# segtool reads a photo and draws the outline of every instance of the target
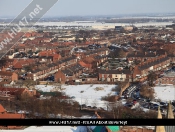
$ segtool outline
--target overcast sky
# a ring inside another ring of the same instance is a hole
[[[113,15],[128,14],[132,14],[153,13],[175,13],[175,0],[59,0],[48,12],[45,16],[76,16],[97,15]],[[33,0],[0,0],[0,16],[16,16]],[[49,0],[43,0],[43,2],[49,2]]]

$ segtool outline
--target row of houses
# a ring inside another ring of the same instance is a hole
[[[151,70],[155,72],[164,70],[168,67],[170,66],[170,62],[171,62],[169,58],[168,57],[160,56],[153,59],[146,61],[145,62],[135,66],[132,66],[128,69],[124,69],[110,70],[107,67],[105,70],[99,69],[98,74],[99,74],[98,77],[99,81],[115,82],[120,81],[130,81],[128,82],[137,81],[144,81]]]

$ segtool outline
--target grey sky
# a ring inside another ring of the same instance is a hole
[[[111,15],[128,14],[132,14],[153,13],[175,13],[175,7],[174,9],[175,4],[175,0],[59,0],[59,1],[54,7],[50,9],[46,16],[71,16],[84,15],[82,16],[89,15]],[[0,16],[17,16],[31,1],[32,0],[0,0]],[[43,0],[43,2],[49,2],[49,0]]]

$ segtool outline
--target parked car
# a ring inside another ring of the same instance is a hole
[[[96,109],[98,108],[95,106],[91,108]]]
[[[91,106],[87,106],[87,108],[91,109],[92,107]]]
[[[84,104],[80,105],[81,108],[85,108],[88,107]]]
[[[148,99],[145,101],[149,103],[149,102],[152,100]]]
[[[75,96],[72,96],[71,99],[75,99]]]
[[[160,105],[167,106],[168,104],[164,102],[160,102]]]
[[[141,99],[138,95],[136,98],[137,100],[141,100]]]

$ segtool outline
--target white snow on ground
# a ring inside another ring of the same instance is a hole
[[[113,85],[97,84],[89,85],[91,84],[87,85],[62,85],[62,92],[63,92],[67,93],[65,94],[71,97],[72,96],[76,97],[75,98],[74,100],[75,100],[81,104],[86,104],[88,106],[92,106],[101,107],[105,108],[106,106],[106,101],[101,101],[101,97],[103,96],[112,95],[116,95],[116,93],[110,90],[112,90],[117,85]],[[37,85],[35,88],[39,90],[40,90],[47,92],[51,92],[49,91],[55,88],[55,86]],[[102,89],[100,90],[94,90],[97,88]]]
[[[44,92],[49,92],[55,88],[57,86],[47,85],[48,86],[44,85],[37,85],[34,87],[38,90],[40,90]]]
[[[162,101],[166,101],[175,100],[175,89],[173,85],[169,85],[165,86],[165,85],[160,86],[156,85],[158,86],[154,87],[155,93],[155,98],[157,99],[161,99]]]
[[[108,27],[113,26],[113,27],[118,26],[122,26],[120,25],[124,26],[128,26],[126,25],[130,26],[132,24],[128,23],[102,23],[98,22],[90,23],[86,23],[70,22],[66,23],[68,22],[39,22],[35,25],[53,26],[90,26],[94,27],[103,26],[103,27],[108,26]],[[173,24],[172,22],[149,22],[145,23],[136,23],[133,25],[137,27],[148,26],[163,26]]]
[[[29,127],[23,130],[1,130],[1,132],[16,132],[20,131],[29,132],[86,132],[87,130],[85,126],[72,127],[70,126],[38,126],[40,127],[34,126],[30,126],[32,127]]]

